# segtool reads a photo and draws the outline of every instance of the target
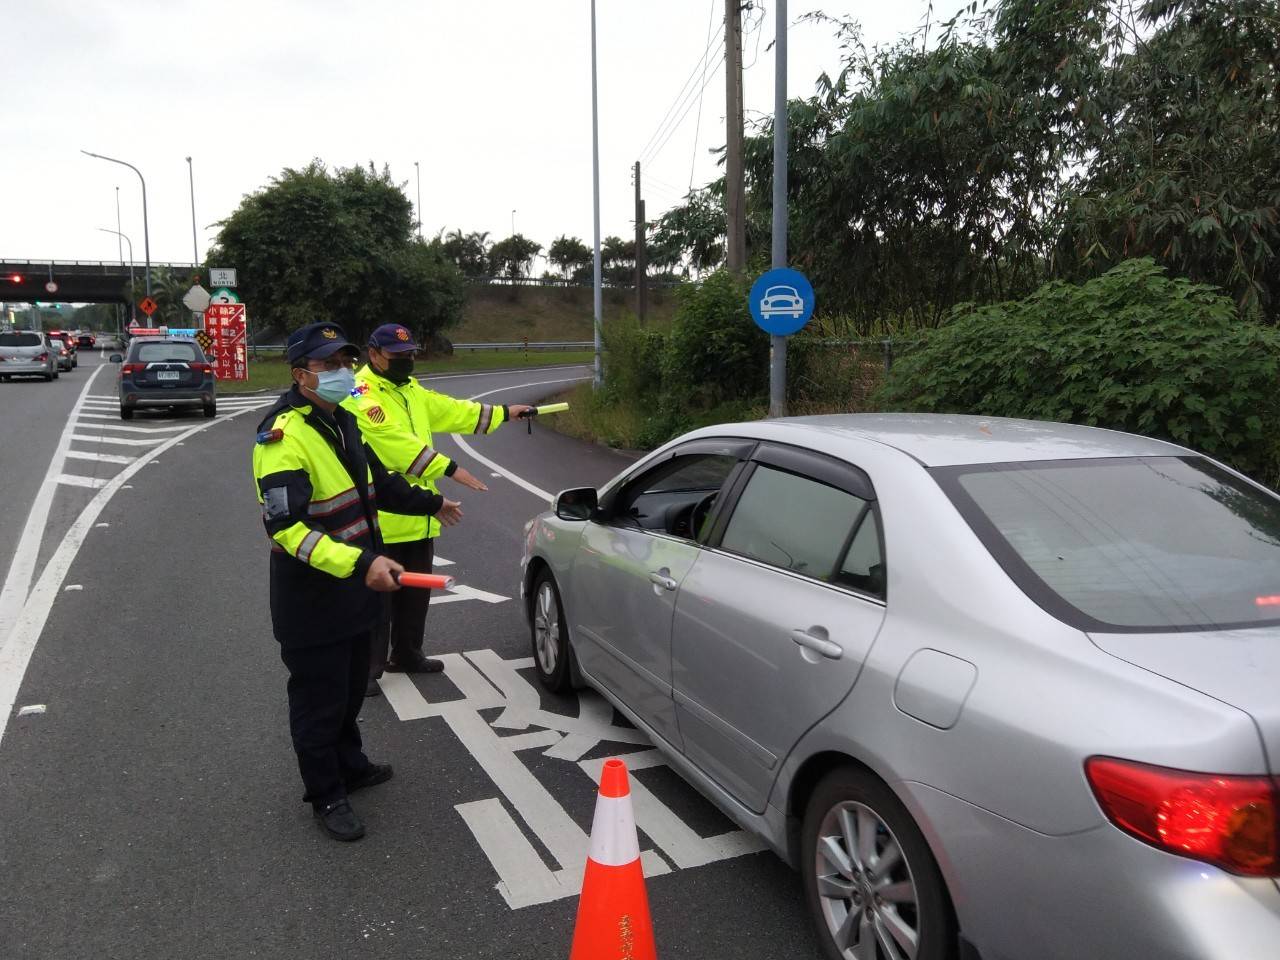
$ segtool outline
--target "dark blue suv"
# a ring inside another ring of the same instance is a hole
[[[216,415],[215,377],[211,366],[197,342],[189,338],[166,337],[140,337],[130,341],[126,355],[114,354],[110,360],[121,363],[119,385],[120,417],[126,420],[131,419],[137,407],[174,407],[201,406],[205,417],[211,418]]]

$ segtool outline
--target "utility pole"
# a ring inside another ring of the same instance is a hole
[[[416,182],[417,209],[416,211],[418,224],[417,229],[418,239],[422,240],[421,202],[420,175],[420,170],[419,161],[414,161]]]
[[[635,229],[636,307],[638,320],[643,325],[646,319],[647,309],[647,272],[645,203],[642,197],[641,182],[641,162],[636,161],[634,167],[635,191]]]
[[[186,162],[188,163],[192,220],[193,242],[193,263],[198,271],[200,262],[198,241],[197,236],[197,227],[194,197],[194,182],[192,160],[192,156],[186,156]]]
[[[730,271],[741,274],[746,270],[745,209],[745,191],[743,167],[743,110],[741,0],[726,0],[726,56],[727,102],[726,175],[727,265]]]

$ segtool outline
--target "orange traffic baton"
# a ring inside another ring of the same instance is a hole
[[[393,575],[396,581],[401,587],[425,589],[431,589],[448,590],[453,588],[455,584],[455,578],[445,575],[418,573],[406,571],[402,573]]]
[[[622,760],[613,758],[604,762],[591,834],[590,847],[578,909],[570,960],[657,960],[626,766]]]

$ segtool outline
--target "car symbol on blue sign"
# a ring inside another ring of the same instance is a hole
[[[793,334],[802,328],[812,316],[815,304],[815,296],[811,285],[803,274],[790,268],[777,268],[767,272],[757,279],[753,285],[749,297],[751,313],[757,325],[770,334],[783,336]]]

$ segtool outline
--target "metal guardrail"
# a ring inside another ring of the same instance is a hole
[[[41,267],[56,267],[60,266],[128,268],[130,262],[117,260],[111,261],[50,260],[10,259],[0,257],[0,263],[10,266]],[[157,268],[163,268],[175,270],[183,270],[200,269],[199,265],[183,263],[157,261],[151,264],[153,271]],[[144,262],[134,260],[133,265],[137,270],[145,266]]]
[[[594,346],[594,341],[569,341],[527,342],[510,342],[456,343],[452,344],[454,351],[484,351],[491,350],[497,352],[509,351],[513,352],[527,349],[533,351],[546,351],[587,349]],[[282,344],[257,344],[254,349],[265,352],[283,352],[286,346]]]

